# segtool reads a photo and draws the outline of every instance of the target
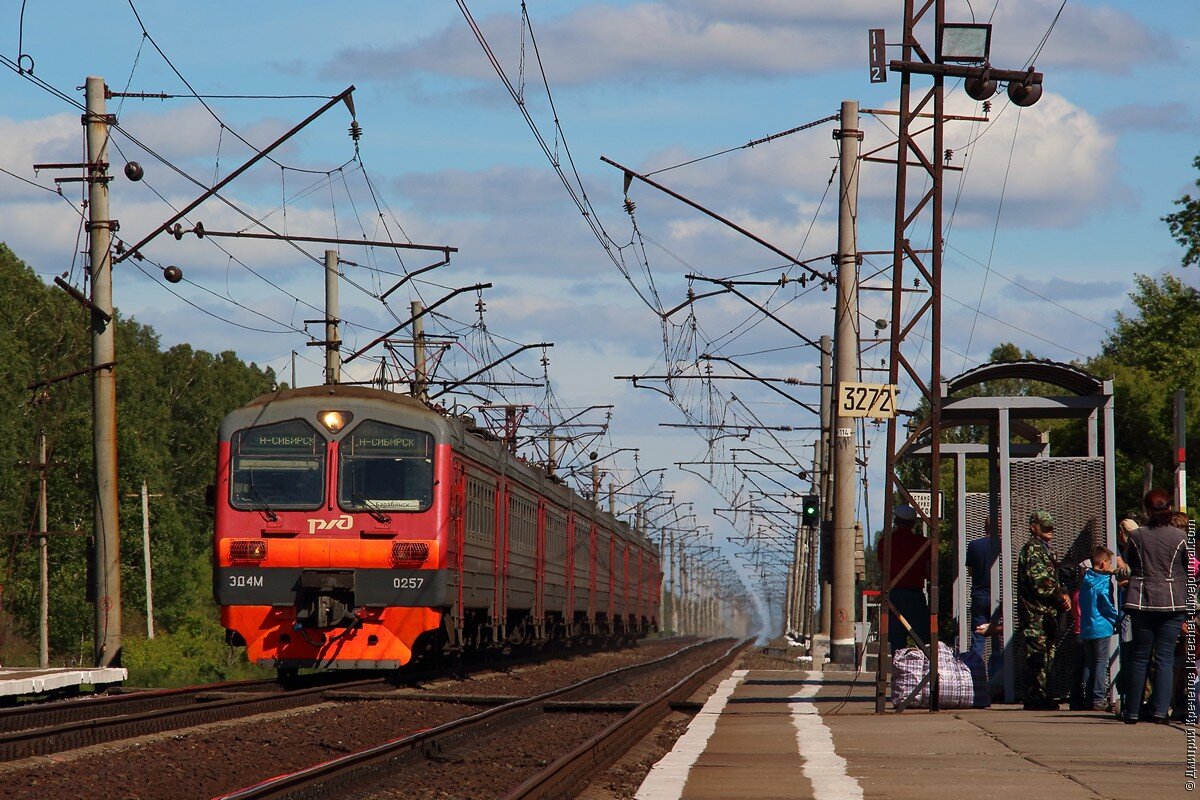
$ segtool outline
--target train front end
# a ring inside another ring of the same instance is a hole
[[[288,674],[300,668],[351,669],[395,669],[408,663],[419,649],[438,647],[443,615],[452,603],[452,575],[447,558],[450,454],[449,428],[441,417],[406,396],[359,387],[325,386],[283,391],[260,398],[227,416],[221,427],[215,492],[214,593],[230,642],[245,645],[249,660]]]

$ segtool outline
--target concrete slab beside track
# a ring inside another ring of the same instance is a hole
[[[48,669],[9,668],[0,670],[0,697],[11,697],[35,694],[84,685],[109,685],[123,682],[127,677],[127,672],[124,668]]]
[[[1182,725],[1126,725],[1100,712],[1026,711],[1017,706],[941,711],[913,710],[874,715],[873,675],[835,672],[732,671],[668,756],[656,765],[637,793],[638,800],[705,800],[848,799],[925,800],[929,798],[978,797],[1133,800],[1200,796],[1188,759],[1190,741],[1194,760],[1196,730]]]

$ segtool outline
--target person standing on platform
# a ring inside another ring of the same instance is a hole
[[[922,552],[904,572],[900,572],[921,550],[929,540],[913,531],[917,516],[916,509],[908,505],[898,505],[894,511],[894,525],[890,534],[891,542],[889,574],[894,584],[889,594],[889,600],[923,643],[928,644],[929,636],[929,611],[924,589],[929,570],[929,551]],[[894,611],[889,611],[888,626],[889,650],[893,653],[907,645],[908,632]],[[882,565],[883,540],[877,546],[877,558]]]
[[[979,631],[993,622],[993,608],[991,600],[991,576],[992,568],[997,556],[997,544],[991,535],[986,535],[969,543],[966,548],[965,563],[971,582],[970,607],[969,605],[972,632],[970,650],[984,660],[987,636]]]
[[[1171,525],[1173,515],[1170,496],[1159,488],[1146,493],[1144,504],[1149,520],[1148,524],[1130,533],[1126,556],[1130,571],[1130,580],[1126,592],[1124,608],[1131,621],[1132,649],[1129,659],[1129,676],[1122,716],[1124,723],[1134,724],[1139,721],[1143,691],[1151,658],[1156,662],[1150,704],[1146,718],[1153,722],[1168,722],[1167,713],[1172,694],[1173,668],[1176,643],[1181,633],[1188,601],[1187,579],[1189,564],[1187,533]]]
[[[1069,612],[1073,606],[1060,581],[1057,561],[1048,546],[1054,531],[1053,517],[1046,511],[1035,511],[1029,518],[1030,538],[1019,554],[1017,567],[1019,620],[1026,661],[1026,693],[1024,707],[1028,710],[1058,710],[1058,703],[1048,696],[1048,677],[1057,644],[1059,611]]]
[[[1108,678],[1109,644],[1119,617],[1113,598],[1113,553],[1102,545],[1093,551],[1090,568],[1086,570],[1079,591],[1078,609],[1080,621],[1080,641],[1082,653],[1082,707],[1091,710],[1107,711],[1109,707],[1108,698]]]

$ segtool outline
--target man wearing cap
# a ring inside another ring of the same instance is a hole
[[[1020,552],[1017,566],[1019,610],[1019,624],[1024,644],[1027,684],[1024,708],[1035,710],[1057,710],[1059,705],[1047,696],[1048,673],[1055,653],[1059,611],[1071,611],[1071,601],[1059,580],[1058,565],[1048,545],[1053,535],[1054,523],[1051,514],[1046,511],[1036,511],[1029,516],[1030,538]]]
[[[889,575],[894,583],[888,597],[892,604],[908,623],[923,643],[928,644],[929,636],[929,612],[924,590],[930,558],[928,551],[921,552],[928,540],[913,530],[917,515],[916,509],[908,505],[898,505],[894,511],[894,527],[890,534],[891,542]],[[889,647],[892,653],[905,647],[909,633],[894,613],[889,613],[888,628]],[[877,557],[882,565],[883,540],[877,544]],[[906,571],[899,573],[919,552],[920,554]]]

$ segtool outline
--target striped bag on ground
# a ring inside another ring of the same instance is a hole
[[[938,642],[939,702],[942,709],[981,707],[989,704],[986,688],[986,671],[981,660],[969,652],[957,657],[947,644]],[[928,662],[923,652],[916,648],[904,648],[894,653],[892,664],[892,701],[895,706],[905,701],[928,672]],[[929,688],[927,683],[905,708],[929,708]]]

